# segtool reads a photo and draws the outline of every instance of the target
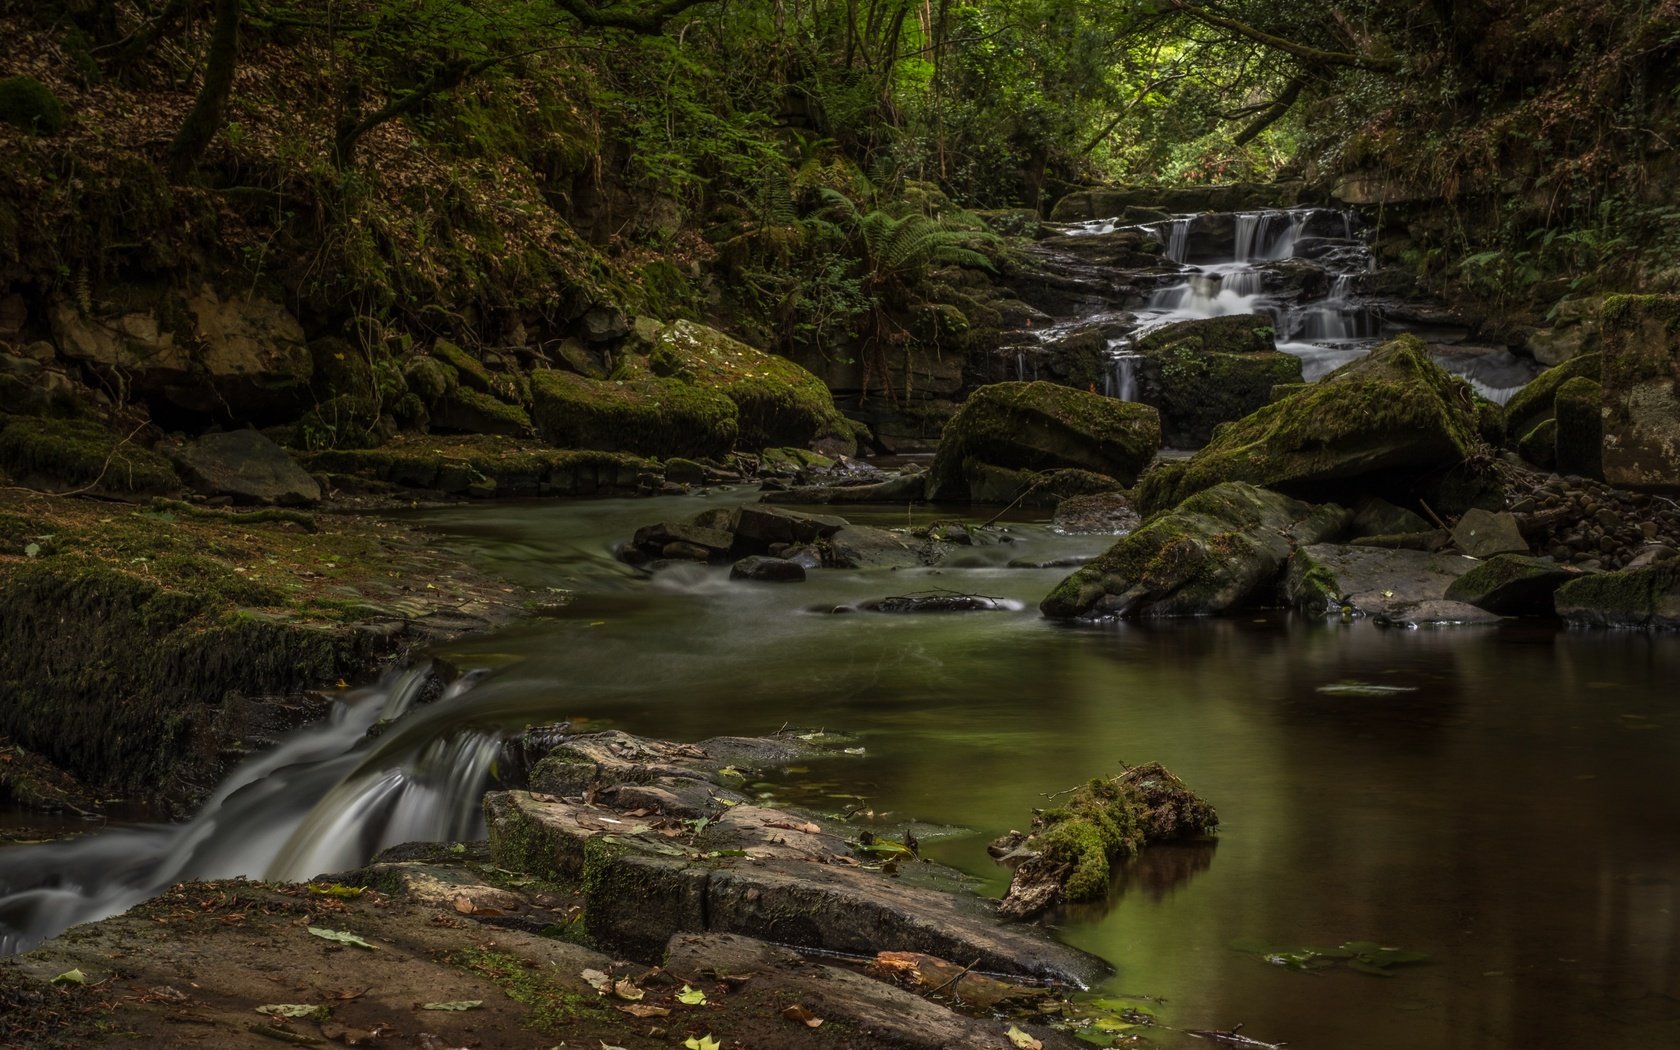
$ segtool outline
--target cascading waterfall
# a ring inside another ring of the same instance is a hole
[[[323,722],[298,730],[270,751],[247,760],[207,799],[197,816],[187,824],[120,829],[69,841],[0,850],[0,955],[23,951],[70,926],[117,914],[181,879],[247,877],[294,880],[360,865],[381,849],[410,840],[447,841],[476,837],[481,833],[480,798],[504,734],[499,727],[510,712],[497,710],[495,689],[477,688],[474,675],[459,680],[423,710],[409,710],[427,685],[427,670],[421,667],[392,676],[379,686],[347,693]],[[381,736],[368,737],[375,723],[397,719]]]
[[[1137,354],[1120,351],[1110,358],[1110,367],[1104,378],[1104,394],[1125,402],[1136,401],[1138,393],[1136,367],[1140,358]]]
[[[1164,232],[1165,257],[1171,261],[1183,265],[1188,255],[1188,239],[1194,216],[1180,216],[1166,221],[1164,231],[1158,226],[1156,230],[1158,237]]]

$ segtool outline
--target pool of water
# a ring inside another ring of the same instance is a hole
[[[565,604],[525,623],[448,647],[461,663],[492,667],[500,689],[524,695],[526,712],[681,739],[809,725],[857,734],[863,756],[826,761],[789,779],[810,781],[813,800],[858,795],[881,822],[922,821],[955,829],[924,841],[924,853],[978,876],[986,892],[1001,894],[1007,876],[983,852],[988,839],[1025,823],[1048,795],[1126,764],[1160,760],[1216,805],[1224,823],[1214,847],[1158,850],[1121,873],[1112,906],[1062,917],[1060,935],[1117,966],[1108,991],[1154,998],[1159,1019],[1175,1028],[1226,1029],[1299,1048],[1675,1047],[1680,1041],[1680,796],[1673,785],[1680,752],[1680,639],[1542,627],[1407,631],[1261,615],[1229,620],[1069,627],[1040,619],[1035,604],[1068,570],[1007,568],[1007,562],[1097,553],[1111,538],[1059,536],[1041,522],[1007,522],[1009,542],[979,549],[938,570],[816,573],[803,585],[755,585],[729,581],[726,569],[683,567],[645,577],[610,560],[610,545],[646,522],[683,516],[736,497],[483,506],[421,512],[413,517],[485,567],[570,596]],[[1299,973],[1232,944],[1327,948],[1368,940],[1430,956],[1385,978],[1339,968]],[[832,611],[863,599],[936,589],[985,594],[1018,602],[1019,611],[916,617]],[[852,519],[903,526],[904,509],[847,510]]]

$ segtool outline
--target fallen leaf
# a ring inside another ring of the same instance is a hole
[[[300,1018],[311,1017],[324,1018],[327,1013],[327,1008],[309,1004],[267,1004],[256,1007],[255,1011],[261,1014],[273,1017]]]
[[[639,1001],[644,997],[645,993],[626,977],[617,981],[613,986],[613,992],[620,999],[632,1002]]]
[[[688,1050],[721,1050],[722,1044],[709,1034],[702,1037],[690,1037],[682,1044]]]
[[[819,1027],[824,1023],[823,1019],[817,1017],[801,1005],[795,1004],[789,1006],[782,1011],[782,1017],[799,1022],[812,1029]]]
[[[579,975],[599,993],[604,994],[612,988],[612,979],[607,973],[594,969],[585,969]]]
[[[87,977],[77,968],[60,974],[52,978],[50,982],[53,985],[83,985],[87,984]]]
[[[308,886],[309,891],[313,894],[338,898],[354,898],[359,897],[366,892],[365,887],[349,886],[337,883],[316,883],[312,882]]]
[[[636,1003],[617,1007],[620,1011],[635,1017],[643,1019],[667,1016],[672,1012],[669,1008],[643,1003]]]
[[[707,1002],[707,998],[703,990],[695,989],[685,984],[675,997],[678,1001],[686,1005],[702,1005]]]
[[[483,1000],[460,1000],[456,1001],[433,1002],[423,1004],[421,1008],[426,1010],[447,1011],[466,1011],[480,1008],[483,1004]]]
[[[311,926],[306,928],[309,934],[337,943],[356,946],[369,950],[377,950],[375,945],[356,935],[346,932]]]
[[[1042,1042],[1029,1034],[1021,1030],[1012,1024],[1006,1035],[1014,1046],[1023,1050],[1042,1050]]]

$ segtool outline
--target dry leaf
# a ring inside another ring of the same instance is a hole
[[[819,1027],[824,1023],[822,1019],[817,1017],[801,1005],[795,1004],[789,1006],[782,1011],[782,1017],[799,1022],[812,1029]]]
[[[594,988],[599,994],[605,994],[611,989],[612,979],[607,973],[594,969],[585,969],[580,976]]]
[[[626,1001],[635,1002],[641,1000],[646,994],[628,978],[617,980],[613,987],[614,994],[619,998]]]
[[[618,1007],[620,1011],[632,1016],[642,1019],[667,1016],[672,1012],[669,1008],[643,1003],[635,1003]]]
[[[1042,1050],[1043,1045],[1041,1041],[1013,1025],[1012,1024],[1006,1035],[1014,1046],[1023,1050]]]

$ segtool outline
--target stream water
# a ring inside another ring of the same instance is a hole
[[[1214,847],[1156,849],[1121,873],[1112,906],[1066,917],[1061,936],[1117,965],[1106,992],[1151,997],[1160,1020],[1180,1028],[1229,1028],[1302,1050],[1680,1045],[1680,795],[1672,787],[1680,746],[1680,646],[1672,637],[1563,631],[1545,626],[1410,632],[1265,615],[1229,620],[1068,627],[1040,619],[1034,605],[1067,570],[1007,568],[1007,562],[1093,555],[1112,538],[1060,536],[1040,522],[1010,522],[1011,539],[938,570],[817,573],[803,585],[731,583],[725,569],[675,568],[647,578],[611,560],[609,547],[643,523],[691,514],[737,496],[504,505],[421,512],[417,519],[484,568],[572,596],[554,612],[447,646],[442,655],[483,671],[369,741],[366,727],[408,706],[414,677],[353,693],[331,723],[305,730],[225,784],[197,822],[175,828],[127,828],[69,843],[0,850],[0,915],[17,947],[69,923],[119,910],[172,879],[193,875],[305,875],[350,866],[389,841],[477,834],[476,799],[498,731],[554,718],[678,739],[775,730],[786,722],[855,733],[865,753],[766,778],[779,796],[834,810],[861,804],[888,826],[918,820],[925,853],[976,875],[994,895],[1006,884],[983,846],[1057,791],[1126,763],[1160,760],[1218,806],[1224,824]],[[1431,956],[1384,979],[1342,967],[1299,973],[1232,945],[1329,948],[1366,940]],[[831,611],[864,599],[937,588],[999,596],[1020,605],[1014,612],[914,617]],[[849,513],[882,526],[907,523],[903,509]],[[1168,1034],[1161,1046],[1208,1045]]]

